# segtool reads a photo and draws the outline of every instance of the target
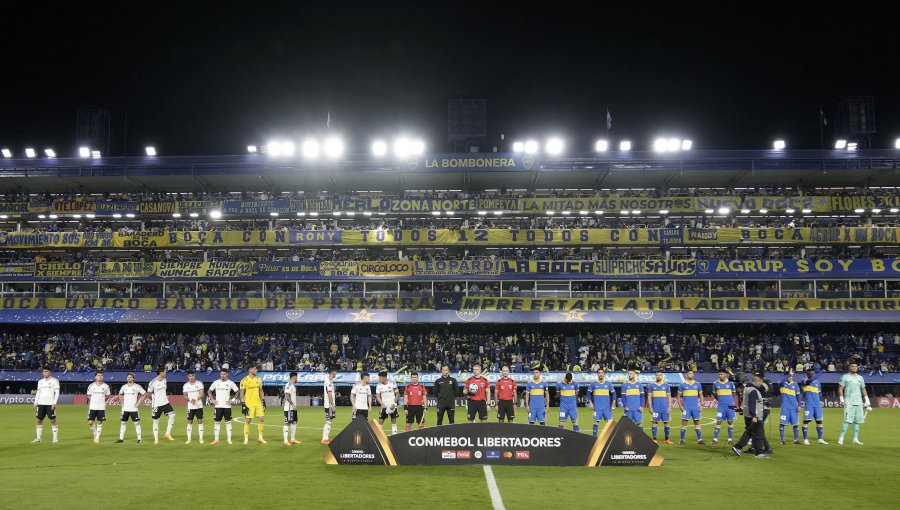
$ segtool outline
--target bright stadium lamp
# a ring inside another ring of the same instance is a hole
[[[670,138],[667,143],[667,149],[671,152],[676,152],[680,149],[681,145],[681,140],[677,138]]]
[[[372,216],[373,213],[370,211],[367,211],[363,212],[364,216]],[[305,216],[305,213],[304,214]]]
[[[382,140],[376,140],[372,143],[371,148],[372,154],[377,157],[381,157],[387,154],[387,144]]]
[[[3,157],[7,158],[11,158],[12,157],[12,153],[10,149],[6,148],[4,148],[3,150],[2,148],[2,153]]]
[[[55,150],[54,150],[51,148],[46,148],[44,152],[47,158],[55,158],[56,156]]]
[[[157,156],[157,152],[154,146],[147,146],[145,149],[146,155],[151,157],[156,156]]]
[[[668,149],[668,143],[666,139],[662,138],[658,138],[654,140],[653,147],[654,152],[666,152]]]
[[[94,219],[96,217],[95,214],[91,213],[89,213],[84,216],[88,219]]]
[[[586,210],[582,210],[578,212],[580,213],[578,214],[583,215],[588,215],[589,213],[590,212]]]
[[[847,145],[847,141],[844,139],[839,139],[835,141],[835,145],[834,148],[840,150],[845,149]]]
[[[493,213],[495,216],[499,216],[503,214],[503,211],[501,210],[497,210],[493,211]]]
[[[768,212],[768,210],[766,209],[761,209],[758,211],[762,214],[767,214]]]
[[[537,141],[533,140],[529,140],[524,143],[523,150],[526,154],[533,154],[537,153],[539,149],[539,145]]]
[[[524,143],[520,141],[514,141],[512,145],[512,150],[513,152],[517,152],[519,153],[524,152]]]
[[[891,207],[890,212],[895,214],[899,212],[900,212],[900,208],[892,208]]]
[[[421,140],[414,140],[410,142],[409,148],[412,155],[422,155],[425,150],[425,143]]]
[[[47,217],[50,219],[57,219],[58,217],[59,216],[55,214],[51,214]]]
[[[593,212],[597,215],[602,215],[605,213],[601,210],[597,210]]]
[[[595,151],[598,152],[604,152],[608,151],[609,147],[609,141],[605,140],[600,139],[602,140],[597,140],[595,144]]]
[[[280,213],[273,211],[269,213],[270,217],[278,217]]]
[[[26,147],[25,152],[27,158],[32,158],[36,157],[36,152],[34,148],[27,148]]]
[[[326,157],[332,159],[339,158],[343,154],[344,150],[344,145],[342,140],[335,137],[327,138],[324,144],[324,152]]]
[[[847,150],[850,151],[856,151],[858,147],[858,143],[856,142],[848,142],[847,146]]]
[[[270,156],[277,157],[281,156],[282,152],[282,143],[275,141],[271,141],[266,145],[267,152]]]
[[[73,214],[72,217],[74,219],[81,219],[82,216],[79,214]]]
[[[91,153],[91,158],[94,159],[100,159],[101,157],[101,151],[97,150],[92,150]]]
[[[258,153],[258,147],[255,145],[248,145],[247,148],[247,152],[251,154],[255,154]]]
[[[440,216],[441,212],[442,211],[435,210],[430,213],[434,216]]]
[[[875,208],[870,211],[874,214],[879,214],[883,211],[882,210],[878,208]]]
[[[682,141],[681,146],[681,150],[684,151],[690,151],[692,148],[693,144],[692,140],[687,139]]]
[[[217,210],[211,210],[210,213],[210,218],[215,219],[221,219],[222,217],[222,212],[223,211],[215,209]]]
[[[784,211],[788,214],[793,214],[797,211],[796,210],[792,208],[789,208]]]
[[[348,211],[347,213],[346,211],[346,215],[350,217],[354,217],[356,213],[353,211]]]
[[[9,218],[9,216],[4,214],[2,215],[0,215],[0,219],[3,219],[4,220]]]
[[[549,139],[546,143],[545,150],[548,154],[553,155],[558,155],[562,153],[564,147],[564,143],[562,139],[554,137]]]
[[[281,151],[283,155],[289,157],[295,155],[295,146],[294,142],[290,141],[286,141],[281,143]]]
[[[742,209],[740,210],[741,214],[750,214],[751,211],[748,209]]]
[[[135,214],[133,213],[126,213],[125,217],[131,219],[135,218]]]
[[[633,215],[639,215],[641,214],[641,210],[632,210],[631,213]]]
[[[172,216],[174,219],[178,219],[182,217],[181,213],[176,212],[172,214]]]
[[[780,139],[773,142],[773,148],[776,150],[782,150],[786,148],[786,143],[784,140]]]
[[[555,211],[553,210],[547,210],[545,213],[546,215],[551,216],[555,214]]]
[[[307,159],[314,159],[318,158],[320,151],[320,147],[319,143],[315,140],[311,139],[307,139],[302,143],[301,150],[303,157]]]
[[[445,215],[449,217],[451,217],[455,214],[454,211],[445,211]]]
[[[487,211],[485,210],[480,210],[476,212],[478,213],[476,214],[483,216],[487,215]]]
[[[620,213],[622,215],[628,215],[629,213],[629,211],[627,210],[621,210]]]
[[[629,151],[632,149],[632,145],[631,141],[625,140],[619,142],[619,150],[625,152]]]
[[[861,208],[858,208],[853,211],[857,214],[862,214],[866,211],[865,210]]]
[[[306,216],[306,212],[300,211],[296,213],[298,217],[304,217]]]
[[[571,213],[571,211],[567,210],[565,210],[561,212],[564,215],[570,215]]]
[[[403,158],[409,156],[411,152],[410,142],[408,138],[401,137],[395,140],[393,146],[393,151],[395,156]]]
[[[319,216],[319,213],[315,211],[313,211],[308,214],[312,217],[316,217]]]
[[[89,147],[80,147],[79,150],[79,156],[82,158],[89,158],[90,156],[91,151],[90,151]]]
[[[800,211],[804,214],[810,214],[812,211],[813,210],[809,208],[805,208]]]
[[[895,140],[895,143],[894,148],[896,149],[900,149],[900,138],[899,138]]]
[[[666,209],[662,209],[658,212],[662,215],[666,215],[669,214],[669,210]]]
[[[731,211],[729,207],[720,207],[718,210],[718,214],[721,215],[726,215],[730,214]]]
[[[706,214],[713,214],[715,211],[712,209],[705,209],[704,212]]]
[[[39,214],[38,217],[38,219],[45,219],[46,217],[47,216],[43,214]]]

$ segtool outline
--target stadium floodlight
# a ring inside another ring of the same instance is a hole
[[[847,150],[850,151],[856,151],[858,147],[858,143],[856,142],[848,142],[847,146]]]
[[[372,216],[372,212],[370,211],[366,211],[362,213],[365,215],[363,216]]]
[[[172,214],[172,215],[173,218],[178,219],[182,217],[181,213],[176,212]]]
[[[27,148],[26,147],[25,152],[27,158],[32,158],[36,157],[36,152],[34,148]]]
[[[304,217],[306,216],[306,212],[300,211],[296,213],[298,217]]]
[[[354,217],[356,213],[353,211],[348,211],[347,213],[346,211],[346,215],[350,217]]]
[[[578,214],[583,215],[588,215],[589,213],[590,212],[586,210],[582,210],[578,212],[580,213]]]
[[[629,211],[627,210],[621,210],[620,213],[622,215],[628,215],[629,213]]]
[[[741,214],[750,214],[751,211],[748,209],[742,209],[740,210]]]
[[[523,150],[526,154],[533,154],[537,153],[539,149],[539,145],[537,141],[533,140],[529,140],[524,143]]]
[[[211,219],[221,219],[222,217],[222,211],[217,209],[215,210],[211,210],[209,214]]]
[[[441,212],[442,211],[438,211],[436,210],[431,212],[431,214],[435,216],[440,216]]]
[[[729,207],[720,207],[718,210],[718,214],[721,215],[726,215],[730,214],[731,210]]]
[[[805,208],[800,211],[804,214],[809,214],[813,211],[809,208]]]
[[[654,140],[653,147],[654,152],[666,152],[668,149],[668,141],[664,138],[658,138]]]
[[[496,216],[501,216],[503,213],[503,211],[501,210],[496,210],[492,213]]]
[[[883,211],[881,209],[875,208],[870,211],[874,214],[879,214]]]
[[[608,151],[609,147],[609,142],[606,140],[600,139],[602,140],[597,140],[595,144],[595,151],[598,152],[604,152]]]
[[[480,210],[476,212],[478,213],[477,214],[482,216],[487,215],[487,211],[485,210]]]
[[[847,141],[844,139],[840,139],[836,140],[834,148],[840,150],[845,149],[847,145]]]
[[[131,219],[135,218],[135,214],[131,213],[126,213],[125,217]]]
[[[641,210],[632,210],[631,213],[633,215],[639,215],[641,214]]]
[[[59,216],[55,214],[51,214],[47,216],[49,217],[47,218],[52,219],[57,219],[58,217]]]
[[[715,211],[712,209],[705,209],[704,212],[706,214],[713,214]]]
[[[595,213],[597,215],[602,215],[605,213],[601,210],[596,210]]]
[[[273,211],[269,213],[270,217],[278,217],[280,213]]]
[[[793,214],[797,211],[796,210],[792,208],[788,208],[784,211],[788,214]]]
[[[561,212],[561,214],[566,215],[570,215],[571,213],[571,211],[567,210],[565,210]]]
[[[197,218],[199,217],[199,213],[195,212],[192,212],[188,215],[192,218]]]
[[[780,139],[773,142],[773,148],[776,150],[782,150],[786,148],[786,143],[784,140]]]
[[[548,154],[553,155],[558,155],[562,153],[564,148],[564,143],[562,139],[555,137],[547,140],[545,146],[545,150]]]
[[[890,212],[895,214],[899,212],[900,212],[900,208],[892,208],[891,207]]]
[[[425,150],[425,143],[421,140],[412,140],[409,145],[410,149],[410,153],[414,155],[422,155]]]
[[[91,153],[89,147],[80,147],[79,150],[79,156],[82,158],[89,158]]]
[[[97,159],[101,158],[101,151],[97,150],[92,150],[91,153],[91,158],[93,159]]]
[[[8,219],[8,215],[2,214],[4,215],[0,215],[0,219]]]
[[[45,219],[46,217],[47,216],[43,214],[39,214],[38,217],[38,219]]]
[[[111,216],[115,219],[120,219],[122,218],[122,214],[118,213],[115,213]]]
[[[411,151],[410,142],[408,138],[402,137],[395,140],[393,146],[394,155],[401,158],[409,156]]]
[[[512,145],[512,151],[515,152],[519,152],[519,153],[524,151],[524,143],[520,141],[514,141]]]
[[[308,214],[312,217],[316,217],[319,216],[319,213],[315,211],[313,211]]]
[[[371,149],[373,155],[377,157],[383,157],[387,152],[387,143],[382,140],[376,140],[372,142]]]
[[[95,218],[95,214],[91,213],[89,213],[84,216],[88,219],[93,219]]]
[[[248,145],[247,148],[247,152],[251,154],[257,154],[259,149],[258,148],[256,145]]]
[[[895,146],[894,144],[895,149],[900,149],[900,138],[899,138],[895,140]]]
[[[862,214],[866,211],[865,210],[861,208],[858,208],[853,211],[857,214]]]
[[[3,157],[7,158],[11,158],[12,157],[12,153],[10,149],[6,148],[4,148],[3,150],[2,148],[2,153]]]
[[[270,156],[277,157],[282,156],[282,143],[275,141],[270,141],[267,145],[267,152]]]
[[[622,151],[629,151],[632,149],[632,145],[631,141],[625,140],[619,142],[619,150]]]
[[[671,138],[668,140],[667,149],[671,152],[676,152],[680,149],[681,145],[681,140],[677,138]]]
[[[768,212],[768,210],[766,209],[761,209],[758,211],[762,214],[767,214]]]
[[[693,144],[692,140],[686,139],[682,141],[681,146],[681,150],[684,151],[690,151],[692,148]]]
[[[47,158],[54,158],[57,156],[56,155],[55,151],[51,148],[47,148],[44,152]]]
[[[294,142],[290,141],[286,141],[281,143],[281,151],[282,155],[289,157],[295,155],[295,146]]]
[[[303,157],[307,159],[314,159],[318,158],[320,151],[320,146],[318,141],[311,139],[307,139],[302,143],[301,150]]]
[[[344,144],[342,140],[336,137],[332,137],[325,140],[324,145],[324,152],[326,157],[332,159],[338,158],[343,155],[344,149]]]
[[[81,219],[82,216],[79,214],[73,214],[72,218],[73,217],[75,219]]]
[[[665,215],[669,214],[669,210],[665,209],[661,209],[659,212],[660,214]]]
[[[555,214],[555,211],[553,210],[548,210],[544,213],[547,215],[549,215],[551,216]]]
[[[145,149],[146,155],[152,157],[157,156],[157,152],[154,146],[146,146]]]
[[[340,217],[342,214],[342,212],[340,211],[333,211],[333,216],[338,217]]]
[[[452,216],[456,213],[453,211],[445,211],[445,215],[448,216]]]

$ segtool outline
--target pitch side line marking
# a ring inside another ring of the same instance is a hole
[[[483,468],[492,504],[494,510],[505,510],[503,502],[493,474],[491,466],[487,465],[483,465]]]

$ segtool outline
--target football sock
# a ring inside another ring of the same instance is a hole
[[[153,431],[154,441],[158,441],[159,429],[159,420],[154,418],[152,427]]]
[[[576,432],[580,432],[580,427],[577,422],[573,426],[573,430]]]
[[[198,432],[199,440],[202,442],[204,439],[204,426],[201,422],[199,425],[198,423]]]
[[[793,430],[794,441],[798,441],[799,439],[799,431],[797,426],[795,426],[794,425]]]
[[[846,421],[842,423],[839,436],[839,437],[842,441],[844,437],[849,424]]]
[[[680,440],[683,441],[685,440],[686,434],[686,429],[685,427],[681,427],[680,432]]]
[[[57,441],[58,439],[58,426],[56,425],[51,425],[52,436],[54,441]]]
[[[41,439],[43,430],[43,426],[41,425],[37,425],[36,428],[36,439]]]
[[[728,440],[731,441],[733,440],[734,432],[734,427],[733,425],[729,425],[728,428]]]
[[[192,437],[192,428],[193,428],[191,423],[188,423],[186,426],[186,430],[187,440],[190,441],[191,441]]]
[[[598,423],[594,423],[593,426],[592,431],[593,429],[593,436],[597,437],[599,430],[599,425]]]
[[[656,425],[652,425],[651,427],[652,437],[655,441],[656,440],[658,431],[658,426]]]
[[[859,438],[859,429],[860,427],[858,423],[854,423],[853,426],[853,437],[856,442]]]
[[[293,440],[295,439],[296,435],[297,424],[296,423],[292,423],[291,425],[290,423],[290,439]]]
[[[720,433],[720,427],[718,424],[714,429],[714,435],[713,440],[716,441],[717,441]]]
[[[244,439],[248,439],[249,438],[250,426],[249,422],[245,422],[243,426]]]
[[[289,438],[288,439],[289,429],[289,425],[285,424],[284,426],[283,424],[283,440],[284,442],[288,442]]]
[[[175,416],[174,413],[169,415],[168,416],[168,420],[166,430],[166,435],[171,435],[171,432],[173,428]]]
[[[781,442],[784,442],[785,440],[785,427],[784,425],[780,425],[779,430],[780,434],[780,438]]]
[[[670,426],[666,425],[668,426],[664,426],[664,432],[665,440],[667,440],[669,439],[670,431]]]
[[[396,435],[398,432],[398,428],[397,424],[392,424],[391,427],[392,435]]]
[[[232,441],[232,425],[231,421],[227,421],[229,422],[226,422],[226,436],[228,441]]]
[[[95,437],[99,439],[100,436],[102,431],[102,423],[98,423],[95,427]]]
[[[221,425],[220,422],[215,422],[214,425],[214,441],[218,441],[219,439],[220,429]]]
[[[264,431],[264,424],[262,423],[257,423],[258,434],[258,438],[261,439],[263,439]]]
[[[331,424],[330,422],[326,422],[323,428],[323,437],[322,435],[323,440],[328,440],[330,433],[331,428]]]
[[[142,430],[140,422],[139,422],[135,424],[135,429],[138,441],[142,439]]]
[[[124,440],[124,438],[126,430],[126,422],[121,422],[120,427],[119,440]]]
[[[824,427],[822,426],[817,426],[816,429],[819,441],[823,439],[824,430]]]
[[[808,440],[808,433],[809,429],[807,425],[803,425],[802,428],[802,432],[804,440]]]

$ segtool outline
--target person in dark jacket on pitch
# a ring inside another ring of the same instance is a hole
[[[767,388],[760,374],[754,374],[750,383],[745,386],[743,393],[743,410],[745,425],[745,430],[739,441],[731,448],[738,457],[743,454],[743,449],[752,438],[753,447],[751,451],[759,458],[764,458],[768,457],[767,441],[764,432],[765,408],[763,397],[763,391]]]

